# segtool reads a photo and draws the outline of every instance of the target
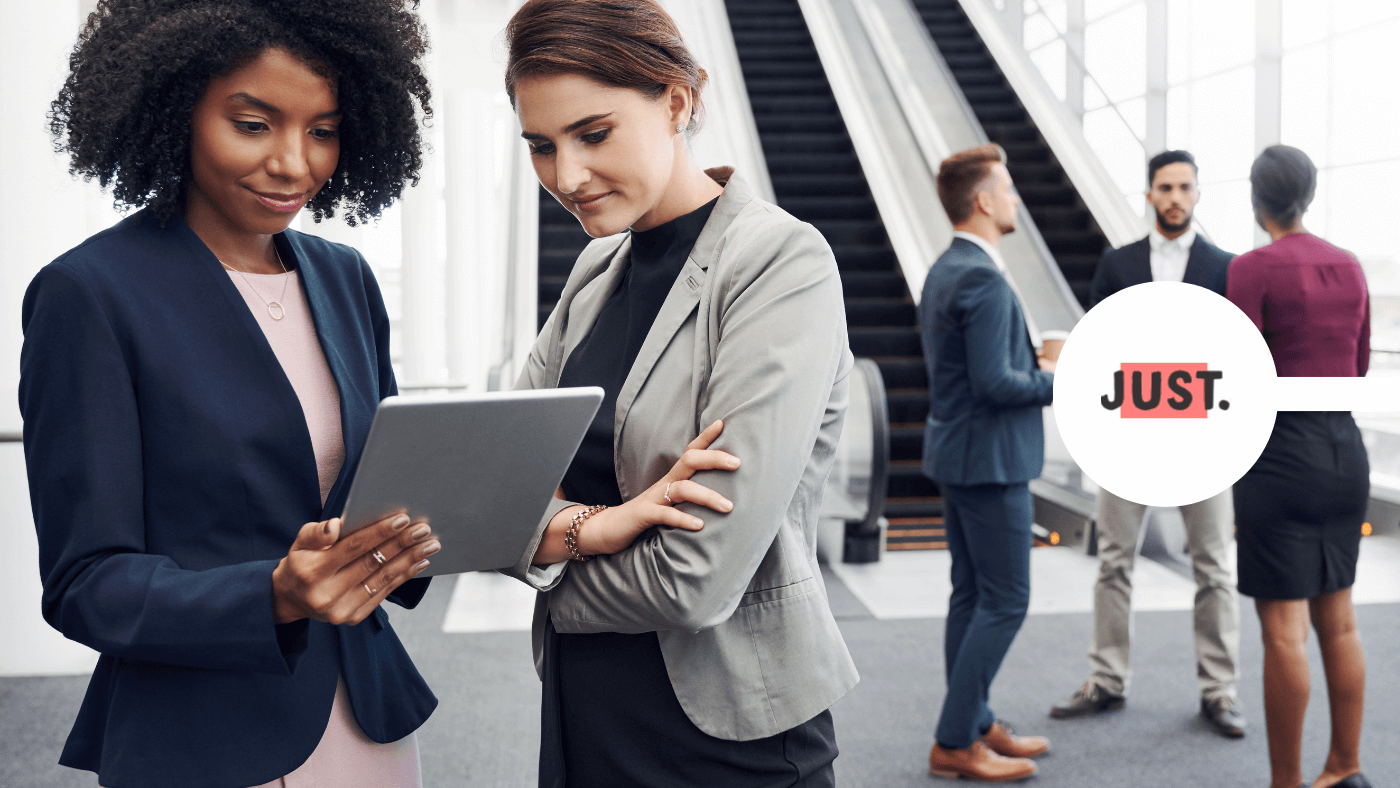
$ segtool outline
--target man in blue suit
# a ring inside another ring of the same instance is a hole
[[[1036,773],[1031,757],[1047,751],[1050,742],[1042,738],[1013,736],[988,707],[989,687],[1024,620],[1028,608],[1032,510],[1028,481],[1040,475],[1043,463],[1042,407],[1051,403],[1054,363],[1039,358],[997,248],[1000,237],[1015,230],[1017,198],[999,146],[985,145],[956,154],[941,163],[937,181],[939,197],[955,229],[955,238],[925,280],[919,315],[930,385],[931,407],[925,437],[923,472],[941,485],[953,586],[945,632],[945,668],[948,687],[929,761],[931,774],[989,781],[1016,780]]]

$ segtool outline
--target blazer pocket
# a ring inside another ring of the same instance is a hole
[[[808,578],[789,584],[772,588],[753,591],[746,593],[741,597],[740,608],[804,595],[816,590],[817,586],[815,577]]]

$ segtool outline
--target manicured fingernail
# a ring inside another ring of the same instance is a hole
[[[722,500],[722,510],[727,512],[733,509],[733,503],[727,500]]]
[[[428,567],[430,563],[428,560],[422,560],[414,565],[411,571],[415,574],[419,573]]]
[[[439,551],[441,548],[441,543],[435,540],[430,542],[423,547],[420,554],[424,557],[432,555]]]
[[[322,524],[324,525],[322,526],[323,535],[329,535],[331,532],[331,522],[333,522],[329,520]]]
[[[402,514],[394,519],[391,526],[394,531],[400,531],[409,524],[410,520],[406,514]]]
[[[703,520],[696,518],[692,518],[692,524],[697,528],[703,527]]]
[[[726,462],[727,467],[732,469],[740,467],[740,460],[737,458],[732,458]]]
[[[423,539],[431,533],[431,528],[426,525],[422,525],[413,531],[411,535],[413,540],[416,541]]]

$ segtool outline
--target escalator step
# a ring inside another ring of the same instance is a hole
[[[862,171],[857,158],[853,153],[839,154],[818,154],[790,153],[779,150],[772,150],[765,146],[765,152],[770,175],[828,173],[843,175],[860,175]]]
[[[891,460],[889,472],[889,497],[933,497],[939,494],[937,485],[923,474],[920,460],[909,460],[895,461]],[[888,503],[885,516],[891,517]]]
[[[804,131],[794,132],[774,132],[765,135],[764,144],[766,149],[770,148],[788,153],[839,153],[854,154],[854,149],[850,140],[843,130],[839,132]]]
[[[928,383],[926,362],[922,356],[903,356],[899,357],[878,357],[874,359],[879,367],[886,387],[893,388],[927,389]]]
[[[832,246],[833,253],[837,260],[838,266],[844,271],[887,271],[888,275],[901,277],[899,281],[903,284],[902,274],[897,266],[897,260],[892,249],[887,245],[840,244]],[[908,291],[901,289],[899,293],[904,294]]]
[[[895,271],[868,271],[850,270],[843,265],[839,254],[837,258],[845,297],[891,297],[907,295],[907,288],[902,273]]]
[[[847,219],[878,220],[878,212],[873,199],[867,196],[856,197],[841,195],[785,196],[783,207],[796,218],[808,222]]]
[[[913,328],[875,327],[848,327],[848,337],[852,353],[856,356],[905,356],[922,354],[922,346],[917,330]],[[927,392],[921,394],[924,400],[923,407],[927,409]],[[891,420],[909,420],[897,419],[891,413]],[[892,402],[894,396],[886,391]],[[915,419],[923,419],[922,414]]]
[[[859,194],[865,187],[864,179],[859,175],[797,174],[772,175],[772,181],[775,192],[782,198],[804,196],[840,196],[854,193]]]
[[[901,460],[920,459],[922,455],[924,436],[924,425],[914,424],[912,425],[890,426],[890,455],[892,460]]]
[[[916,307],[908,297],[890,298],[858,298],[846,297],[845,305],[848,327],[906,326],[917,321]]]

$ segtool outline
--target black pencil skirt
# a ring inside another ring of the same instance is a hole
[[[546,623],[539,786],[548,788],[832,788],[835,784],[833,764],[837,752],[830,710],[792,729],[767,738],[740,742],[711,737],[690,722],[673,691],[656,634],[560,634]]]
[[[1269,441],[1258,461],[1233,488],[1238,544],[1238,585],[1240,593],[1257,599],[1278,600],[1310,599],[1351,586],[1354,582],[1361,534],[1369,497],[1369,461],[1358,428],[1349,412],[1279,412]]]

